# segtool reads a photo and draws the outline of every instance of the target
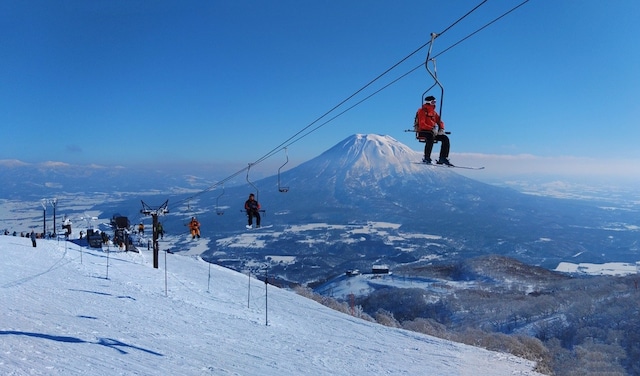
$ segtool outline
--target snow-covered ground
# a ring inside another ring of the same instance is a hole
[[[453,291],[474,286],[477,283],[473,281],[454,281],[406,276],[399,276],[392,274],[380,274],[364,273],[352,276],[341,275],[316,288],[315,291],[323,295],[330,296],[343,301],[348,301],[350,296],[361,297],[366,296],[381,288],[419,288],[436,293],[449,294]]]
[[[531,362],[506,354],[492,352],[423,335],[366,322],[334,311],[286,290],[282,290],[230,270],[206,263],[196,256],[161,253],[159,269],[153,269],[151,252],[144,250],[139,254],[82,248],[70,242],[40,239],[35,249],[28,238],[0,236],[0,288],[2,299],[0,307],[0,375],[370,375],[535,375]]]
[[[640,273],[640,262],[636,262],[635,264],[629,263],[619,263],[613,262],[600,264],[586,263],[576,263],[562,262],[556,267],[555,271],[570,273],[593,275],[604,275],[621,276]]]

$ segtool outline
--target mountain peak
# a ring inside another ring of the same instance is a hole
[[[346,138],[317,157],[285,172],[281,178],[293,188],[288,195],[287,202],[299,194],[304,195],[303,202],[309,207],[308,197],[312,197],[321,207],[314,207],[313,212],[319,217],[319,213],[335,213],[336,208],[349,208],[346,213],[350,220],[361,215],[359,211],[367,212],[371,209],[369,205],[375,205],[378,210],[386,213],[381,216],[388,219],[398,213],[398,205],[405,207],[415,206],[415,200],[440,189],[464,186],[468,184],[469,179],[457,174],[451,169],[441,167],[427,166],[417,162],[421,160],[423,154],[412,149],[388,135],[366,134],[355,134]],[[278,206],[286,206],[284,199],[275,199],[281,201]],[[439,199],[444,199],[445,195],[439,195]],[[271,184],[260,182],[262,186]]]
[[[318,172],[320,174],[346,180],[356,180],[368,182],[383,181],[391,177],[399,178],[405,181],[426,178],[431,179],[437,176],[450,176],[455,173],[443,168],[433,168],[416,163],[422,160],[422,153],[412,149],[388,135],[368,134],[356,134],[346,138],[319,156],[301,165],[305,170]]]
[[[420,159],[420,154],[412,150],[392,137],[387,135],[367,134],[355,134],[345,139],[329,150],[325,153],[348,164],[351,163],[355,166],[371,168],[378,168],[382,167],[407,165]]]

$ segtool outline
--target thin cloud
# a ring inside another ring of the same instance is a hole
[[[0,160],[0,166],[12,168],[13,167],[21,167],[30,165],[31,164],[15,159],[6,159],[4,160]]]
[[[70,167],[71,165],[67,163],[63,162],[51,161],[47,161],[43,163],[42,162],[41,166],[49,168]]]
[[[467,153],[452,153],[452,163],[462,165],[479,165],[484,166],[483,175],[500,176],[520,175],[535,176],[554,175],[567,177],[596,179],[600,178],[629,179],[640,176],[640,165],[636,159],[613,159],[564,156],[545,157],[528,154],[507,154],[503,155],[495,154]],[[477,173],[472,176],[478,178],[483,178]]]

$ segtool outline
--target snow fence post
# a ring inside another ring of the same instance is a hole
[[[265,326],[268,326],[268,292],[267,294],[268,286],[268,269],[265,269],[265,314]]]
[[[250,298],[251,280],[251,272],[249,269],[248,274],[248,278],[249,276],[248,283],[248,293],[247,308],[250,308]]]
[[[211,264],[212,263],[208,262],[208,277],[207,290],[208,294],[210,291],[210,287],[211,271]]]

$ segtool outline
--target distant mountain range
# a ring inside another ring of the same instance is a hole
[[[321,155],[282,174],[279,183],[290,187],[287,193],[277,192],[278,176],[255,181],[261,203],[266,210],[265,223],[275,225],[270,229],[251,233],[243,232],[244,216],[239,209],[253,187],[245,186],[228,189],[224,196],[234,204],[230,217],[217,215],[212,211],[199,216],[213,226],[202,231],[219,241],[204,254],[209,259],[240,269],[274,256],[295,257],[295,261],[272,265],[288,280],[306,282],[353,268],[367,269],[373,263],[401,264],[447,262],[488,254],[497,254],[512,257],[530,264],[553,268],[561,261],[584,262],[624,261],[633,262],[638,258],[637,229],[637,213],[600,207],[597,203],[532,196],[482,183],[457,174],[455,169],[428,166],[416,163],[422,155],[389,136],[353,134]],[[197,206],[214,207],[213,197],[206,197]]]
[[[453,169],[419,164],[422,155],[389,136],[373,135],[352,135],[319,156],[281,174],[242,185],[200,194],[177,194],[178,188],[172,189],[170,194],[159,188],[156,196],[144,198],[160,204],[169,197],[170,214],[162,219],[168,235],[165,246],[177,252],[193,250],[197,247],[186,234],[185,224],[191,216],[197,216],[202,223],[202,235],[210,241],[203,250],[204,258],[240,270],[268,263],[284,280],[298,282],[318,281],[352,268],[367,269],[374,263],[395,265],[448,262],[489,254],[508,256],[533,265],[554,268],[562,261],[579,262],[636,261],[638,257],[638,212],[630,210],[620,210],[594,202],[556,199],[522,194],[514,190],[485,184],[460,175]],[[109,216],[116,212],[130,216],[132,221],[145,220],[140,214],[140,197],[129,195],[115,202],[100,203],[91,208]],[[243,204],[250,192],[256,193],[265,211],[262,224],[274,227],[247,232]],[[185,177],[154,176],[151,172],[141,178],[153,188],[153,183],[162,180],[162,186],[186,187]],[[24,176],[14,174],[11,179],[14,189],[22,183],[16,181],[34,181],[26,172]],[[77,171],[74,182],[87,181],[82,173]],[[122,176],[112,176],[110,181],[117,180],[121,189]],[[278,184],[289,188],[285,194],[278,191]],[[128,182],[133,191],[143,184]]]

